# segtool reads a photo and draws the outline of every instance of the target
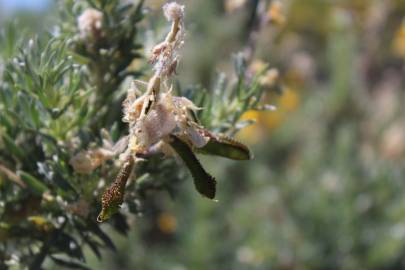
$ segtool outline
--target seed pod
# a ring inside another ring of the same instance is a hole
[[[211,199],[215,198],[216,188],[216,182],[214,177],[207,173],[186,142],[184,142],[179,138],[173,135],[170,135],[171,140],[170,144],[184,162],[190,171],[193,177],[195,186],[198,192],[202,195]]]
[[[253,154],[247,146],[240,142],[236,140],[226,136],[218,135],[213,136],[212,133],[209,137],[209,141],[201,148],[193,149],[197,152],[202,154],[219,156],[235,160],[249,160],[253,158]]]
[[[134,164],[134,160],[131,154],[124,163],[121,168],[115,180],[110,187],[106,189],[102,196],[102,209],[100,213],[97,218],[97,222],[102,222],[109,218],[112,215],[117,212],[120,206],[123,202],[124,195],[125,191],[125,186],[130,175]]]

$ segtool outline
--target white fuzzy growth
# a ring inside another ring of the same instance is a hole
[[[155,46],[152,51],[152,54],[150,58],[150,62],[154,64],[154,70],[156,71],[156,75],[160,77],[163,76],[170,76],[176,73],[176,69],[180,60],[180,56],[179,51],[183,45],[185,36],[184,21],[185,7],[175,2],[164,4],[163,8],[164,14],[168,21],[172,22],[172,26],[171,31],[166,37],[165,41]]]
[[[184,17],[184,12],[185,8],[184,5],[181,5],[175,2],[170,2],[172,3],[166,3],[163,7],[164,14],[168,21],[173,21],[182,20]]]
[[[145,122],[145,126],[151,138],[153,138],[153,143],[157,142],[157,141],[171,133],[176,126],[176,124],[174,116],[170,109],[169,109],[163,104],[157,104],[155,109],[150,112],[146,117]]]
[[[80,34],[82,38],[87,38],[93,36],[95,33],[100,31],[102,26],[103,14],[99,11],[95,9],[89,8],[88,8],[79,16],[77,21]]]
[[[146,117],[136,122],[136,124],[133,129],[132,136],[136,137],[135,141],[137,145],[136,149],[137,148],[145,150],[153,144],[157,142],[164,137],[171,133],[176,126],[176,124],[174,116],[169,108],[167,108],[165,104],[156,104],[155,108],[148,113]]]

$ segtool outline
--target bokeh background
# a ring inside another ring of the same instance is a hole
[[[251,111],[242,116],[244,120],[253,119],[257,123],[242,130],[237,136],[253,148],[255,159],[249,162],[238,162],[219,159],[201,159],[219,181],[217,202],[208,201],[194,192],[191,182],[182,182],[179,194],[173,199],[166,193],[157,193],[150,198],[142,216],[133,217],[131,231],[127,236],[113,235],[118,248],[117,252],[105,252],[103,260],[99,261],[89,251],[90,265],[95,269],[369,269],[405,269],[405,2],[401,0],[287,0],[275,1],[253,0],[183,0],[186,7],[188,35],[185,51],[178,78],[181,85],[193,84],[212,89],[220,76],[232,74],[232,55],[240,51],[250,54],[250,68],[253,72],[268,64],[272,68],[261,83],[265,87],[278,90],[268,92],[265,102],[277,106],[277,111]],[[54,2],[42,0],[0,0],[0,22],[10,19],[27,20],[29,25],[27,34],[52,28],[46,19],[55,15]],[[147,0],[148,14],[143,22],[145,53],[166,31],[160,8],[165,1]],[[259,5],[262,18],[259,24],[251,22],[251,5]]]

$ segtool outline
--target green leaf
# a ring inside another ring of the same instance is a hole
[[[207,144],[203,147],[194,149],[199,153],[209,155],[214,155],[223,157],[235,160],[249,160],[253,158],[253,155],[250,150],[247,146],[231,138],[224,136],[218,136],[216,137],[211,137]]]
[[[89,221],[87,224],[89,230],[92,232],[101,239],[104,244],[110,249],[114,251],[116,251],[116,248],[113,242],[109,236],[103,231],[101,229],[98,224],[93,222],[94,221]],[[84,227],[83,229],[85,229]]]
[[[216,189],[216,182],[214,177],[207,173],[188,145],[177,137],[172,134],[170,144],[184,162],[190,171],[193,177],[195,186],[198,192],[204,196],[212,199],[215,197]]]
[[[19,158],[20,160],[24,160],[25,156],[24,153],[20,147],[16,145],[14,141],[5,133],[2,134],[2,135],[4,143],[5,146],[10,153],[11,154],[15,157]]]
[[[63,266],[67,268],[76,269],[90,270],[91,269],[81,263],[73,261],[72,260],[68,261],[64,259],[58,258],[54,256],[50,256],[51,259],[57,264],[61,266]]]
[[[81,261],[85,261],[85,258],[83,253],[81,244],[72,236],[70,234],[63,232],[60,231],[55,239],[53,243],[55,247],[58,251],[66,254],[70,257],[75,258]]]
[[[44,184],[39,180],[33,176],[25,172],[21,171],[19,171],[19,174],[22,180],[26,183],[29,188],[35,195],[42,196],[42,194],[48,190],[47,186]]]
[[[66,192],[71,192],[71,191],[77,194],[77,192],[75,188],[66,180],[60,172],[56,171],[56,173],[53,179],[55,183],[58,187],[58,193],[61,195],[66,195]]]
[[[89,237],[85,235],[81,234],[83,241],[87,244],[94,254],[100,260],[102,259],[100,249],[99,251],[100,244],[97,242],[93,240]]]

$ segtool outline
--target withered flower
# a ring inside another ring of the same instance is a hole
[[[135,80],[128,90],[126,99],[123,103],[123,121],[129,124],[129,134],[114,145],[107,139],[103,140],[103,147],[80,153],[70,161],[76,171],[86,173],[91,171],[105,161],[121,154],[121,158],[124,162],[118,175],[110,187],[106,189],[102,197],[102,210],[97,219],[100,223],[105,220],[118,210],[124,199],[125,186],[134,165],[140,160],[139,156],[144,156],[159,151],[167,155],[177,155],[189,169],[194,179],[195,186],[199,193],[206,197],[214,199],[216,190],[216,180],[206,172],[193,152],[205,154],[216,155],[239,160],[251,159],[251,153],[247,147],[229,138],[212,133],[199,124],[194,112],[201,109],[188,99],[180,96],[173,96],[173,91],[168,82],[169,77],[175,74],[180,58],[180,49],[184,42],[185,33],[184,20],[184,6],[173,2],[163,5],[164,14],[171,25],[171,30],[163,42],[154,47],[150,60],[154,67],[154,74],[147,83],[141,82],[147,87],[143,94],[138,88]]]
[[[81,38],[87,40],[85,39],[99,38],[102,32],[103,13],[98,10],[92,8],[88,8],[78,17],[77,22]]]
[[[121,153],[126,149],[128,142],[128,137],[126,136],[122,138],[114,144],[112,141],[110,136],[105,129],[101,130],[101,135],[103,139],[103,147],[95,148],[80,152],[70,159],[69,163],[73,167],[76,172],[83,174],[88,174],[101,165],[106,161],[112,159],[116,156]]]

